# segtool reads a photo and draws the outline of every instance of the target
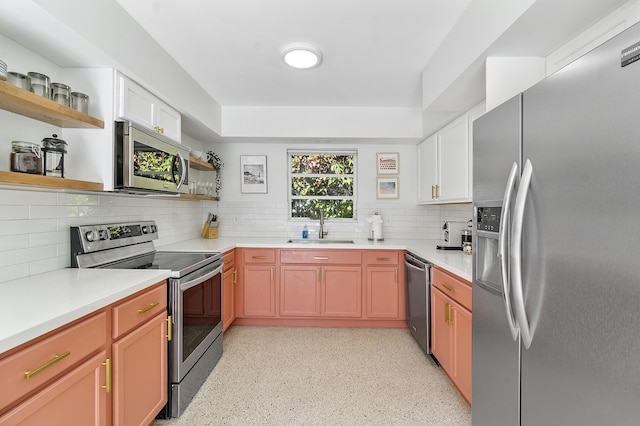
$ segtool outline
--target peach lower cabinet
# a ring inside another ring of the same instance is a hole
[[[404,269],[400,260],[404,252],[400,250],[317,249],[236,248],[235,253],[238,272],[235,291],[235,324],[250,325],[344,326],[349,327],[406,327]],[[229,295],[225,295],[225,307],[228,299]]]
[[[432,276],[431,312],[432,318],[432,352],[454,384],[468,403],[471,404],[472,364],[472,291],[470,283],[452,274],[437,267],[432,267]]]
[[[0,425],[150,425],[167,401],[167,289],[164,281],[0,355]]]

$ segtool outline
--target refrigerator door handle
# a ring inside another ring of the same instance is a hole
[[[500,264],[501,284],[503,295],[503,299],[510,331],[514,341],[518,338],[519,331],[514,317],[514,313],[511,304],[511,284],[509,278],[507,253],[508,233],[507,224],[509,217],[510,207],[516,181],[518,169],[518,164],[514,162],[510,171],[505,190],[503,200],[503,210],[499,228],[498,256]]]
[[[514,301],[517,320],[525,350],[530,348],[532,340],[529,323],[525,309],[522,280],[522,238],[523,232],[524,212],[526,201],[530,187],[533,170],[531,162],[528,158],[524,167],[514,208],[511,244],[511,252],[512,278]]]

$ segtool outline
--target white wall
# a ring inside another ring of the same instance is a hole
[[[417,207],[417,163],[414,145],[383,145],[369,144],[347,145],[328,144],[324,146],[287,143],[245,143],[241,144],[218,144],[213,149],[225,162],[222,172],[223,186],[220,203],[209,203],[208,208],[217,212],[221,219],[220,232],[223,236],[276,236],[298,237],[304,225],[308,225],[311,231],[311,237],[317,236],[318,221],[289,220],[288,200],[287,149],[356,149],[358,153],[357,217],[355,221],[328,221],[326,226],[330,237],[364,238],[368,236],[369,226],[366,220],[374,212],[379,212],[384,217],[383,234],[386,238],[439,238],[440,206]],[[399,180],[399,200],[377,200],[375,191],[376,179],[375,165],[377,152],[398,152],[400,169]],[[241,194],[240,159],[240,155],[267,155],[267,194]]]

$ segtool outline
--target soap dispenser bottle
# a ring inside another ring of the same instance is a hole
[[[302,237],[303,239],[307,239],[308,237],[308,229],[306,224],[305,223],[302,233]]]

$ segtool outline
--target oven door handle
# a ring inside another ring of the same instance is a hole
[[[198,271],[197,270],[198,276],[188,281],[179,284],[180,291],[184,291],[201,283],[211,278],[216,275],[221,273],[223,269],[223,264],[221,264],[213,270],[209,270],[209,268],[205,267]]]

